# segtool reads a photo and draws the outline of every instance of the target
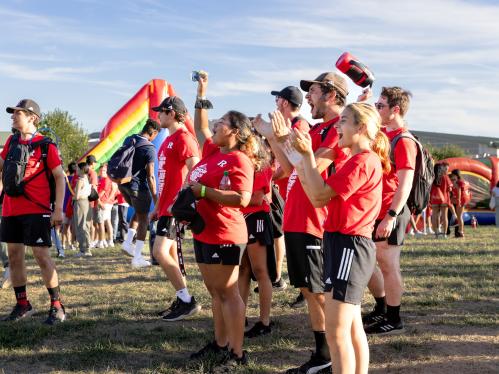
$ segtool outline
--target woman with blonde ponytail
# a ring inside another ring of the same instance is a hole
[[[334,373],[368,373],[369,349],[362,323],[360,306],[364,290],[375,268],[376,256],[376,248],[371,238],[375,220],[381,208],[383,170],[389,168],[389,144],[386,136],[380,133],[381,119],[375,108],[362,102],[347,105],[341,115],[341,119],[335,126],[339,135],[338,146],[350,149],[351,156],[337,172],[324,181],[318,172],[313,154],[310,136],[296,129],[292,138],[294,148],[304,157],[297,167],[300,179],[308,181],[303,186],[312,204],[317,207],[328,206],[328,215],[324,224],[324,272],[326,299],[325,309],[326,325],[326,335],[330,351]]]

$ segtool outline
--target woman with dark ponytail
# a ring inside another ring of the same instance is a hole
[[[209,127],[206,105],[196,105],[194,123],[197,139],[202,149],[202,158],[188,175],[188,181],[197,200],[197,210],[206,225],[200,233],[193,233],[195,256],[205,284],[212,298],[212,305],[215,339],[199,351],[191,355],[191,359],[201,359],[211,355],[222,355],[221,360],[215,372],[247,363],[247,352],[242,350],[245,318],[245,307],[238,288],[239,267],[248,241],[248,234],[245,220],[241,210],[250,203],[252,192],[255,167],[260,162],[258,141],[252,131],[252,124],[245,115],[236,111],[229,111],[223,117],[216,121],[212,132]],[[198,95],[197,102],[208,102],[205,98],[208,81],[207,76],[202,76],[198,82]]]
[[[434,166],[434,172],[435,176],[430,193],[430,204],[432,208],[432,222],[433,230],[437,238],[447,238],[448,218],[447,214],[450,203],[450,191],[451,187],[449,178],[447,176],[447,167],[442,163],[436,163]]]

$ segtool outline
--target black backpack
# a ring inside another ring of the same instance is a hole
[[[19,143],[20,134],[17,133],[13,135],[9,144],[9,149],[4,163],[2,175],[3,189],[4,193],[12,197],[16,197],[24,195],[34,203],[39,206],[52,211],[55,200],[55,181],[47,163],[48,150],[50,144],[55,144],[48,136],[38,141],[25,144]],[[42,174],[45,174],[49,182],[50,194],[49,207],[38,203],[25,194],[25,185]],[[27,178],[24,178],[27,164],[30,156],[38,146],[41,148],[41,159],[44,165],[43,169]]]
[[[413,140],[416,144],[418,149],[414,174],[413,184],[407,201],[407,205],[410,211],[415,214],[420,214],[427,206],[429,201],[431,188],[434,178],[434,171],[433,160],[430,153],[422,145],[410,132],[403,132],[395,137],[391,142],[391,149],[390,156],[392,164],[395,165],[394,154],[394,150],[397,143],[401,138],[407,138]]]
[[[132,172],[133,168],[133,161],[136,149],[145,146],[154,146],[149,142],[143,141],[142,143],[135,135],[130,137],[126,138],[123,144],[111,157],[108,162],[108,167],[107,171],[108,175],[112,181],[118,184],[122,184],[129,183],[134,176]]]

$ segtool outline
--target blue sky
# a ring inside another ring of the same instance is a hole
[[[377,79],[374,90],[376,100],[382,86],[399,85],[412,91],[413,101],[407,117],[409,127],[418,130],[499,137],[499,3],[486,1],[422,0],[416,2],[355,0],[323,1],[268,0],[264,1],[123,0],[119,1],[93,0],[52,1],[46,0],[5,0],[0,3],[0,106],[14,105],[20,98],[31,97],[46,111],[58,108],[69,111],[89,132],[100,131],[114,113],[144,84],[152,78],[163,78],[169,81],[192,110],[196,85],[189,80],[191,70],[202,68],[210,73],[209,95],[216,106],[211,115],[214,119],[232,108],[250,115],[274,110],[274,101],[269,92],[290,85],[298,85],[300,79],[312,79],[323,72],[332,70],[341,52],[348,51],[370,66]],[[1,124],[2,131],[10,128],[10,117],[5,112]],[[349,101],[354,101],[361,90],[351,85]],[[309,117],[309,108],[304,105],[303,114]]]

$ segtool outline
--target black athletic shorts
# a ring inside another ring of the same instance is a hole
[[[394,245],[399,246],[403,245],[406,233],[407,227],[410,221],[410,212],[407,206],[404,206],[403,210],[398,215],[395,220],[394,228],[388,238],[375,238],[375,234],[378,226],[381,220],[376,220],[375,224],[372,237],[373,241],[378,242],[382,241],[387,240],[389,245]]]
[[[269,245],[273,245],[273,239],[272,224],[270,218],[270,214],[266,212],[260,211],[262,212],[257,212],[245,214],[245,219],[247,227],[248,233],[248,244],[252,244],[258,242],[262,245],[266,246]]]
[[[281,238],[284,234],[282,227],[283,223],[283,211],[285,202],[280,194],[277,186],[273,183],[272,190],[272,201],[270,206],[271,210],[270,215],[272,224],[273,236],[275,238]]]
[[[284,236],[285,240],[286,251],[288,271],[288,276],[291,284],[296,288],[308,288],[313,293],[324,293],[323,272],[323,256],[322,239],[306,233],[285,232]]]
[[[161,216],[158,221],[157,223],[156,232],[156,236],[160,236],[165,237],[172,240],[176,240],[176,229],[175,220],[173,216]]]
[[[358,305],[361,303],[364,292],[375,268],[376,260],[376,248],[372,239],[361,236],[354,236],[338,233],[324,232],[324,275],[325,291],[329,293],[332,289],[332,299]]]
[[[208,264],[236,265],[240,265],[242,256],[245,250],[246,244],[212,244],[204,243],[193,238],[195,257],[197,263]]]
[[[148,213],[150,209],[152,200],[151,194],[149,190],[141,190],[137,191],[133,190],[125,184],[126,185],[119,185],[119,190],[122,194],[127,203],[134,208],[136,213]]]
[[[51,231],[50,214],[28,214],[24,215],[3,217],[0,228],[0,241],[8,243],[22,243],[28,246],[37,247],[49,247],[52,245],[51,240]]]

